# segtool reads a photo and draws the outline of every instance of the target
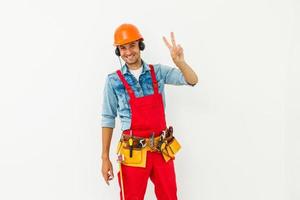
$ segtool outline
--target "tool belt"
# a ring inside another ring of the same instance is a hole
[[[173,129],[174,128],[170,127],[164,131],[162,131],[160,135],[154,138],[154,133],[150,138],[137,137],[135,136],[122,134],[121,138],[118,144],[117,151],[117,155],[122,155],[123,159],[122,160],[122,164],[129,166],[140,167],[146,167],[147,151],[161,153],[166,162],[170,160],[175,158],[175,154],[179,151],[181,147],[179,143],[173,135]]]

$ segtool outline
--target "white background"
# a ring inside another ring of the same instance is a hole
[[[100,127],[103,85],[106,75],[120,67],[112,45],[114,29],[122,23],[129,22],[137,25],[145,38],[146,48],[141,57],[148,63],[161,63],[174,66],[162,39],[163,34],[169,37],[169,31],[174,31],[178,42],[184,47],[186,60],[199,75],[199,84],[194,87],[166,86],[167,114],[168,124],[174,126],[175,133],[183,147],[176,160],[179,200],[300,200],[300,140],[298,123],[300,118],[299,72],[300,60],[300,2],[295,0],[246,0],[180,1],[169,0],[161,1],[137,1],[61,0],[43,1],[37,0],[4,1],[0,2],[0,135],[0,199],[7,200],[87,200],[118,200],[119,190],[116,179],[107,187],[100,175],[101,134]],[[114,134],[111,156],[116,174],[117,170],[114,152],[114,147],[120,134],[120,124],[118,120]],[[145,200],[155,199],[152,185],[150,181]]]

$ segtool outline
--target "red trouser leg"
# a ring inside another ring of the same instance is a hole
[[[176,185],[176,180],[173,159],[166,163],[161,154],[157,153],[149,152],[147,154],[147,161],[146,168],[130,167],[122,165],[123,184],[124,186],[125,200],[144,200],[144,196],[146,191],[148,179],[150,177],[155,187],[155,193],[158,200],[177,200],[177,196],[176,194],[177,190]],[[122,200],[122,190],[120,194]],[[120,184],[120,176],[119,178],[119,186]]]
[[[122,165],[122,172],[123,180],[124,192],[125,200],[143,200],[147,186],[147,182],[149,177],[150,172],[150,168],[148,167],[144,168],[136,167],[131,167]],[[120,190],[121,188],[120,194],[121,200],[123,200],[122,197],[122,190],[120,180],[120,173],[118,173],[119,182]]]
[[[173,160],[170,160],[166,163],[162,155],[160,154],[154,154],[153,157],[153,167],[151,171],[150,178],[151,180],[154,184],[155,188],[155,192],[157,199],[158,200],[177,200],[177,192],[176,179]]]

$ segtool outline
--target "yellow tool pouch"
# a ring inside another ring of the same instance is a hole
[[[162,154],[166,162],[167,161],[171,159],[174,159],[175,158],[175,154],[181,149],[181,145],[179,143],[176,138],[174,138],[168,143],[167,143],[165,148],[163,149],[162,150]]]
[[[127,165],[125,166],[141,167],[145,167],[146,165],[147,150],[144,146],[144,148],[133,148],[132,153],[132,157],[130,157],[130,148],[131,147],[127,146],[126,142],[119,141],[118,146],[117,154],[119,154],[123,155],[123,159],[122,164]]]

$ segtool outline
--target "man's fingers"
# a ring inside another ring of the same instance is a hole
[[[109,183],[109,181],[113,180],[114,176],[110,174],[107,174],[107,177],[105,181],[106,181],[107,185],[111,185]]]
[[[108,182],[109,176],[108,174],[103,174],[103,177],[107,185],[109,185],[109,180]]]
[[[110,169],[107,174],[108,174],[108,180],[112,180],[114,177],[113,171],[114,170]]]
[[[177,45],[178,49],[178,52],[181,53],[183,52],[183,49],[180,44]]]
[[[109,170],[105,175],[105,180],[108,185],[109,185],[109,181],[113,180],[114,176],[113,171],[114,170],[110,169]]]
[[[112,177],[113,179],[114,177],[113,169],[110,169],[110,174]]]
[[[163,39],[167,47],[170,49],[172,48],[172,46],[163,35]]]
[[[109,172],[102,172],[102,175],[107,185],[109,185],[109,181],[112,180],[113,176],[111,176]]]
[[[171,32],[171,41],[173,46],[176,47],[176,44],[174,32]]]

